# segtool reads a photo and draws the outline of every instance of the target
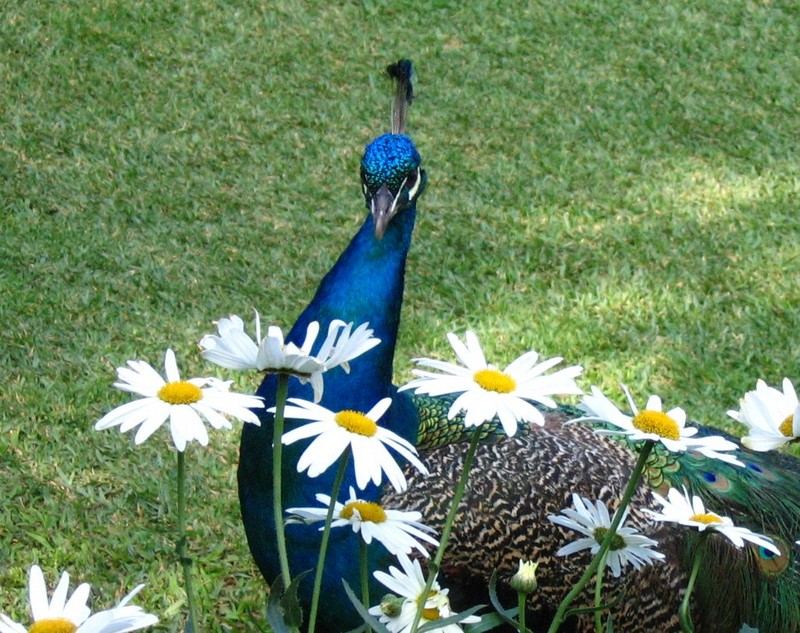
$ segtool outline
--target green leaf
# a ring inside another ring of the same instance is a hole
[[[303,621],[302,609],[297,598],[297,590],[299,583],[311,570],[307,570],[296,576],[285,590],[282,576],[278,576],[271,586],[267,606],[267,618],[273,633],[298,633]]]
[[[418,633],[424,633],[427,631],[439,630],[450,624],[457,624],[462,620],[472,615],[485,606],[486,605],[478,605],[469,609],[438,620],[428,622],[424,625],[419,627],[417,630]]]
[[[489,613],[481,616],[481,621],[477,623],[466,625],[466,630],[470,633],[483,633],[508,624],[508,621],[504,617],[497,613]],[[518,610],[519,609],[515,608],[511,610],[515,616]]]
[[[347,595],[351,602],[367,625],[374,631],[378,633],[389,633],[388,629],[379,620],[369,613],[368,608],[363,605],[359,599],[353,592],[346,581],[343,579],[342,581]]]
[[[518,614],[518,608],[507,609],[502,606],[496,593],[497,577],[497,570],[494,570],[490,578],[489,585],[489,594],[491,603],[496,612],[497,616],[505,623],[517,630],[519,630],[519,623],[514,619]]]

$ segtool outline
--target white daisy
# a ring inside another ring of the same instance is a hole
[[[436,396],[452,393],[462,393],[455,400],[447,413],[451,420],[461,411],[465,411],[465,426],[476,426],[497,416],[508,436],[512,436],[516,433],[518,422],[523,421],[543,425],[544,417],[529,401],[537,402],[554,409],[556,402],[548,396],[556,394],[579,394],[583,393],[574,380],[582,371],[582,366],[572,366],[544,376],[544,372],[563,361],[559,356],[537,364],[540,355],[533,351],[524,354],[511,363],[502,371],[487,363],[476,335],[470,331],[466,331],[466,345],[452,333],[448,333],[448,338],[458,358],[463,366],[430,359],[415,359],[416,364],[446,373],[433,372],[415,369],[413,373],[419,376],[400,389],[412,389],[416,392]]]
[[[42,569],[37,565],[32,565],[29,574],[29,604],[34,622],[30,629],[0,613],[0,633],[124,633],[141,629],[155,624],[159,621],[156,616],[146,613],[139,607],[127,604],[145,585],[139,585],[132,591],[114,608],[90,616],[91,610],[86,604],[90,591],[90,586],[86,583],[79,585],[67,601],[69,576],[65,571],[49,601]]]
[[[594,505],[587,499],[573,493],[573,508],[562,509],[561,515],[549,515],[548,519],[554,523],[579,532],[585,536],[559,549],[557,555],[564,556],[589,548],[592,555],[597,553],[611,525],[611,518],[605,505],[601,500],[597,500]],[[614,577],[619,577],[622,572],[622,566],[628,563],[638,570],[644,565],[664,558],[664,555],[648,548],[655,546],[657,542],[638,533],[636,529],[623,526],[629,512],[627,507],[606,556],[606,566],[610,568]]]
[[[348,446],[352,449],[356,481],[359,488],[364,489],[370,480],[377,486],[381,483],[383,471],[396,491],[401,492],[407,488],[405,476],[386,447],[392,448],[403,456],[421,472],[427,475],[427,470],[418,459],[416,449],[406,440],[389,430],[378,426],[376,422],[391,406],[391,398],[383,398],[366,413],[349,410],[334,412],[310,402],[291,397],[285,411],[286,418],[309,420],[313,422],[284,433],[282,440],[283,444],[291,444],[298,440],[315,437],[299,458],[297,466],[298,473],[307,470],[310,477],[317,477],[339,458]]]
[[[671,452],[696,451],[708,457],[720,460],[738,466],[743,466],[735,457],[723,453],[739,449],[736,444],[718,435],[699,437],[694,437],[698,431],[696,427],[686,426],[686,413],[682,408],[676,407],[664,413],[660,397],[654,395],[650,396],[643,410],[638,410],[627,388],[622,385],[634,416],[622,413],[597,387],[592,387],[591,395],[585,395],[579,407],[589,415],[579,420],[597,420],[615,425],[619,430],[600,429],[596,432],[612,434],[623,433],[633,440],[648,440],[662,443]]]
[[[788,378],[783,378],[783,392],[767,385],[764,381],[759,379],[755,390],[747,392],[740,402],[740,411],[727,411],[728,415],[749,427],[749,434],[741,439],[743,445],[755,451],[769,451],[800,438],[800,407],[794,387]]]
[[[662,511],[658,513],[650,510],[645,510],[657,520],[677,523],[681,525],[697,528],[700,532],[708,530],[720,533],[732,542],[735,546],[741,548],[747,540],[780,556],[780,551],[768,537],[754,533],[746,528],[735,526],[730,518],[718,515],[705,509],[702,499],[698,496],[690,496],[684,487],[682,495],[676,488],[671,488],[666,499],[654,492],[653,495],[657,502],[662,505]]]
[[[402,601],[398,612],[396,602],[389,608],[382,604],[370,608],[369,612],[373,615],[379,616],[379,620],[384,624],[391,633],[409,633],[419,606],[422,602],[426,581],[418,560],[411,561],[406,555],[401,555],[397,557],[402,569],[390,566],[388,574],[381,571],[374,572],[374,577],[393,592],[399,596]],[[448,589],[442,589],[435,579],[426,599],[419,626],[455,615],[450,608]],[[432,629],[448,633],[462,633],[462,627],[455,623]],[[468,624],[479,622],[480,616],[467,616],[459,623]]]
[[[349,362],[378,344],[380,340],[372,336],[373,332],[366,323],[352,331],[353,324],[337,320],[332,321],[328,329],[328,333],[316,355],[311,353],[320,329],[319,323],[315,321],[309,323],[303,344],[299,347],[292,342],[286,343],[281,329],[276,326],[268,326],[267,335],[262,338],[260,318],[256,311],[255,323],[256,333],[255,341],[245,332],[242,319],[234,314],[217,322],[219,335],[206,335],[199,342],[204,357],[211,362],[226,368],[240,370],[253,370],[292,374],[303,382],[311,382],[314,392],[315,403],[321,399],[323,391],[323,372],[339,365],[349,372]]]
[[[119,425],[122,433],[139,426],[134,442],[139,445],[149,437],[169,418],[172,438],[177,449],[182,452],[189,441],[196,440],[203,446],[208,445],[208,434],[203,422],[203,418],[215,428],[232,428],[226,414],[252,424],[261,424],[258,417],[251,409],[264,407],[263,401],[259,397],[229,392],[230,382],[212,378],[196,378],[181,381],[173,350],[168,349],[165,356],[165,379],[145,361],[128,361],[128,367],[117,368],[119,381],[113,385],[121,390],[137,394],[144,397],[120,406],[103,416],[95,425],[96,431]]]
[[[317,357],[323,361],[326,371],[338,366],[342,367],[349,374],[349,362],[364,353],[381,343],[379,339],[373,336],[374,331],[370,328],[368,323],[363,323],[353,330],[353,323],[346,323],[340,320],[335,320],[330,323],[328,335],[325,341],[317,353]]]
[[[420,541],[424,541],[438,547],[438,541],[427,533],[434,533],[432,529],[418,522],[421,517],[421,512],[409,512],[387,509],[377,503],[358,499],[354,487],[349,487],[350,497],[345,505],[335,501],[332,527],[351,526],[354,532],[360,532],[363,539],[367,544],[371,544],[373,538],[380,542],[394,555],[411,553],[412,549],[416,549],[423,555],[427,557],[429,553]],[[325,520],[331,500],[330,496],[318,493],[315,498],[325,507],[317,508],[290,508],[286,510],[287,514],[294,515],[288,519],[286,523],[299,522],[310,523]]]
[[[314,321],[309,324],[303,344],[299,347],[293,343],[285,343],[281,328],[269,325],[266,336],[262,337],[260,317],[257,311],[255,315],[256,340],[244,332],[243,320],[235,314],[217,321],[218,335],[205,335],[198,344],[203,348],[202,353],[206,359],[225,368],[241,370],[280,371],[307,376],[323,368],[323,362],[310,354],[319,332],[319,323]]]

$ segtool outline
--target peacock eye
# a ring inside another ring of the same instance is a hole
[[[409,193],[408,194],[410,199],[414,197],[419,186],[420,178],[420,171],[418,167],[414,172],[407,177],[405,184],[408,189]]]

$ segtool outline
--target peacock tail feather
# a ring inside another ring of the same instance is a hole
[[[610,510],[617,507],[636,460],[635,444],[622,437],[595,434],[600,425],[571,421],[585,414],[567,404],[545,412],[545,427],[521,425],[519,434],[508,439],[496,419],[473,430],[465,429],[459,417],[446,417],[455,396],[412,396],[420,418],[418,445],[432,474],[426,478],[410,472],[411,481],[408,493],[384,495],[383,504],[420,511],[428,524],[441,528],[471,433],[480,431],[482,440],[441,572],[465,607],[486,601],[485,586],[494,570],[500,570],[502,579],[509,581],[521,559],[541,562],[537,571],[539,587],[529,603],[529,621],[547,623],[566,592],[574,585],[590,560],[588,556],[555,557],[556,550],[575,537],[546,519],[569,505],[572,493],[604,501]],[[800,567],[794,543],[800,536],[800,498],[795,484],[799,465],[795,458],[738,450],[737,457],[745,464],[742,468],[693,452],[673,454],[658,444],[648,459],[644,478],[632,501],[627,524],[656,540],[667,561],[615,579],[608,575],[606,586],[611,595],[625,596],[612,611],[619,632],[680,631],[677,613],[699,538],[686,528],[656,522],[641,509],[655,507],[650,492],[682,487],[700,496],[711,511],[731,517],[735,524],[772,537],[782,550],[779,557],[756,545],[738,549],[722,536],[712,535],[695,595],[694,618],[698,633],[737,633],[745,622],[757,627],[761,633],[796,632],[800,618]],[[570,624],[575,631],[593,631],[593,618]],[[514,604],[514,596],[507,592],[507,604]],[[588,605],[592,598],[588,590],[583,601]]]

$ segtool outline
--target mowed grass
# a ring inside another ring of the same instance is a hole
[[[411,356],[450,355],[444,333],[473,328],[498,365],[531,348],[586,366],[584,384],[614,391],[623,380],[641,400],[653,392],[704,423],[732,429],[724,414],[760,376],[776,386],[784,376],[800,379],[800,236],[797,140],[800,136],[800,9],[791,1],[621,3],[609,1],[517,3],[405,2],[385,3],[110,1],[39,2],[22,0],[0,8],[0,323],[0,611],[26,620],[26,570],[37,561],[52,582],[62,568],[93,585],[93,605],[105,609],[140,581],[148,585],[137,601],[163,619],[159,631],[180,631],[185,605],[175,551],[174,453],[163,430],[140,448],[114,431],[94,432],[93,422],[128,397],[110,388],[116,367],[135,357],[160,367],[166,347],[175,348],[183,375],[227,375],[201,362],[195,343],[221,315],[259,312],[268,320],[289,326],[364,217],[357,166],[365,142],[387,130],[391,87],[381,74],[385,64],[407,55],[416,63],[418,96],[408,124],[430,176],[411,253],[396,370],[398,381],[408,379]],[[239,520],[235,478],[237,431],[213,434],[208,449],[189,448],[190,537],[206,631],[256,630],[266,588],[249,557]],[[237,388],[252,391],[257,381],[237,377]]]

